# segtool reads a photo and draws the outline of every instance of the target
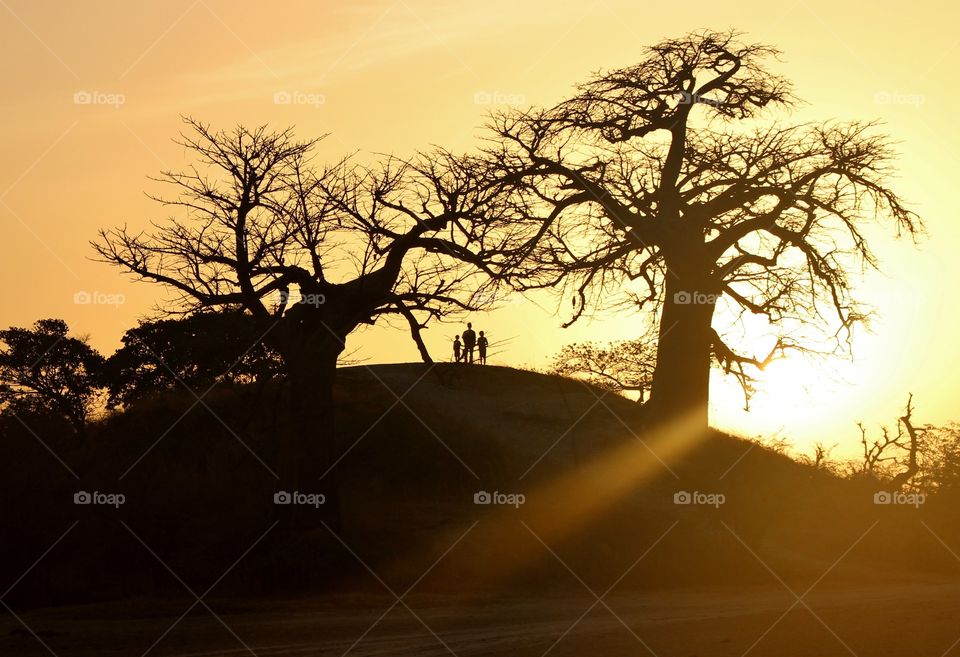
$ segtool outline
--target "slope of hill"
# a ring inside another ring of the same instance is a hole
[[[573,380],[501,367],[406,364],[341,369],[337,392],[340,461],[332,473],[307,494],[339,489],[342,525],[288,531],[277,522],[276,435],[286,429],[283,388],[216,390],[199,402],[191,393],[162,395],[103,421],[87,446],[59,434],[56,427],[5,425],[1,476],[15,501],[2,509],[0,532],[18,539],[3,542],[4,581],[14,581],[50,544],[58,545],[9,595],[26,605],[182,592],[180,578],[199,592],[216,583],[219,593],[380,588],[379,577],[401,590],[414,581],[424,591],[540,590],[581,585],[647,588],[768,581],[772,572],[788,581],[811,582],[848,552],[831,577],[872,578],[922,569],[935,579],[954,565],[951,556],[928,530],[933,527],[945,542],[960,545],[955,525],[932,503],[921,509],[875,506],[872,489],[818,472],[753,443],[715,432],[692,436],[681,430],[652,436],[638,433],[637,404]],[[120,507],[73,504],[78,490],[125,495]]]

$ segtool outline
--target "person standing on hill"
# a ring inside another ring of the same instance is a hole
[[[453,344],[453,349],[455,360],[455,362],[459,363],[462,357],[461,352],[461,346],[460,336],[456,334]]]
[[[463,341],[464,351],[463,358],[464,362],[473,363],[474,361],[474,351],[476,343],[476,334],[472,327],[472,323],[467,323],[467,329],[463,334]]]
[[[478,350],[479,354],[479,360],[480,364],[485,365],[487,360],[487,355],[488,339],[484,336],[484,331],[479,331],[479,337],[477,343]]]

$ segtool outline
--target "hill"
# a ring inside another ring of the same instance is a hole
[[[18,540],[3,542],[3,575],[11,583],[53,543],[57,547],[10,592],[11,600],[29,605],[182,593],[184,581],[199,592],[215,584],[219,594],[381,589],[378,578],[401,590],[417,581],[418,591],[534,591],[590,585],[601,590],[612,584],[637,589],[769,582],[772,573],[788,582],[812,582],[829,569],[832,577],[866,580],[910,574],[938,580],[956,565],[940,541],[960,545],[947,503],[934,500],[921,508],[875,505],[871,487],[835,478],[751,442],[716,432],[688,437],[681,429],[656,436],[639,433],[639,407],[629,400],[573,380],[501,367],[402,364],[342,368],[337,388],[339,464],[310,494],[339,490],[343,524],[298,531],[277,523],[276,435],[287,427],[283,386],[218,388],[199,401],[191,392],[160,395],[99,423],[88,444],[79,444],[53,425],[8,423],[3,427],[1,475],[13,501],[0,513],[0,533]],[[73,504],[73,496],[80,490],[125,496],[118,507]]]

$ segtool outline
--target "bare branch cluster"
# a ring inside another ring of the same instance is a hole
[[[591,310],[627,304],[655,310],[664,305],[669,282],[679,289],[710,294],[737,313],[761,314],[771,322],[816,326],[836,335],[837,350],[845,349],[852,328],[871,314],[856,301],[849,272],[878,265],[864,231],[873,223],[892,225],[897,233],[916,237],[923,230],[922,222],[890,187],[895,151],[873,122],[783,124],[764,118],[770,108],[788,108],[796,101],[787,81],[768,69],[779,53],[767,45],[743,43],[735,32],[705,32],[657,44],[638,65],[593,76],[575,95],[552,108],[509,112],[492,117],[485,155],[510,185],[510,198],[503,206],[508,247],[495,262],[501,276],[518,289],[554,288],[573,300],[569,324]],[[739,372],[742,365],[758,366],[769,360],[741,356],[714,331],[716,358]],[[777,350],[794,347],[785,337]]]
[[[175,308],[185,310],[219,306],[239,307],[262,319],[315,316],[342,338],[360,324],[375,322],[379,316],[402,316],[416,335],[430,320],[477,307],[494,299],[483,276],[487,251],[499,248],[482,217],[496,216],[497,181],[473,161],[439,149],[405,160],[387,155],[372,165],[361,165],[348,158],[320,169],[313,161],[318,140],[296,141],[290,129],[272,133],[265,127],[217,131],[189,117],[180,143],[197,158],[183,171],[165,171],[157,180],[172,192],[152,197],[173,212],[168,219],[154,224],[154,231],[104,230],[94,246],[101,258],[118,265],[140,279],[161,283],[176,291]]]

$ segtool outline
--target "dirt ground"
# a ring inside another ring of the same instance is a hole
[[[650,655],[666,657],[855,655],[859,657],[940,657],[960,652],[960,583],[913,581],[880,586],[832,587],[820,584],[800,600],[784,588],[688,590],[632,594],[612,593],[600,602],[584,588],[583,595],[544,596],[540,598],[489,597],[483,600],[411,595],[400,602],[389,596],[338,596],[292,600],[138,601],[41,610],[18,614],[30,631],[9,612],[0,624],[0,654],[13,656],[104,657],[119,655],[170,657],[229,657],[253,654],[262,657],[432,655],[538,657],[548,654],[558,657]]]

